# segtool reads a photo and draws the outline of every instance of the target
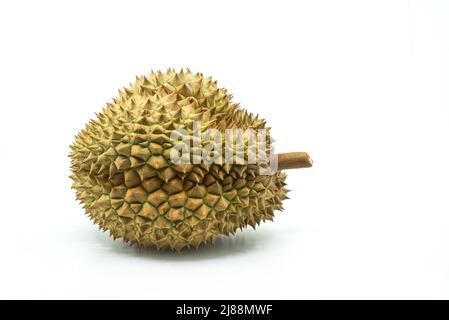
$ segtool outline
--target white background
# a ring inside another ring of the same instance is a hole
[[[0,298],[154,298],[158,299],[235,298],[363,298],[449,298],[449,3],[438,1],[171,1],[7,1],[0,3],[0,91],[1,95],[0,190]],[[288,172],[288,187],[292,190],[283,212],[254,232],[251,228],[197,252],[165,253],[130,248],[100,232],[83,213],[70,187],[68,147],[84,124],[136,76],[167,67],[186,67],[214,77],[247,109],[265,118],[273,129],[278,151],[308,151],[315,161],[312,169]]]

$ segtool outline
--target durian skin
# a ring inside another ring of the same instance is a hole
[[[219,235],[229,235],[249,225],[255,228],[261,221],[272,220],[274,210],[282,209],[282,202],[286,197],[285,174],[279,171],[272,175],[258,175],[258,165],[208,165],[202,164],[176,165],[170,162],[170,150],[173,146],[170,136],[171,131],[182,127],[192,133],[194,120],[202,121],[202,129],[215,128],[224,132],[225,128],[260,129],[265,128],[265,121],[244,111],[231,101],[232,96],[225,89],[217,88],[217,82],[200,74],[182,70],[178,73],[170,69],[166,73],[152,72],[148,77],[137,77],[135,83],[119,92],[119,96],[110,103],[77,135],[70,152],[73,186],[77,198],[82,204],[89,217],[104,230],[108,230],[114,238],[123,238],[125,242],[146,247],[169,248],[179,251],[185,247],[197,247],[203,243],[213,244]]]

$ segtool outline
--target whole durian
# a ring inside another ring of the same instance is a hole
[[[122,238],[127,242],[145,246],[155,246],[159,249],[167,247],[178,251],[185,247],[197,247],[202,243],[212,244],[221,235],[228,235],[248,225],[254,227],[262,221],[273,219],[273,211],[282,209],[282,201],[286,199],[285,174],[280,171],[269,174],[259,174],[260,164],[172,163],[170,156],[175,144],[170,134],[177,129],[184,129],[193,134],[195,120],[201,122],[201,133],[210,128],[223,132],[229,128],[252,129],[257,130],[265,128],[265,121],[247,112],[231,101],[231,96],[226,89],[218,88],[216,82],[200,74],[182,70],[178,73],[170,69],[166,73],[152,72],[149,76],[137,77],[135,83],[119,92],[119,96],[110,103],[77,135],[70,152],[73,185],[77,198],[83,205],[90,218],[104,230],[108,230],[114,238]],[[284,160],[284,168],[292,167],[292,158]],[[306,160],[302,167],[312,165],[305,153]],[[202,140],[201,149],[208,142]]]

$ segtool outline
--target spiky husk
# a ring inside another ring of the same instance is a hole
[[[137,77],[135,84],[119,92],[119,96],[106,106],[77,136],[70,153],[73,184],[76,195],[93,221],[113,236],[145,247],[170,248],[178,251],[185,247],[197,247],[202,243],[214,243],[218,236],[234,234],[237,229],[251,225],[254,229],[261,221],[272,220],[274,210],[283,208],[281,203],[286,197],[285,174],[278,172],[271,176],[258,174],[258,165],[174,164],[170,161],[170,152],[174,142],[169,139],[173,129],[183,128],[192,133],[194,120],[199,120],[202,124],[201,131],[211,128],[223,131],[227,128],[258,129],[265,128],[265,121],[244,111],[231,101],[231,95],[224,89],[218,88],[216,82],[200,74],[181,71],[177,73],[170,69],[165,73],[153,72],[147,77]]]

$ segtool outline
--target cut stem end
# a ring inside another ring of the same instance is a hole
[[[285,153],[277,154],[278,166],[278,170],[290,169],[303,168],[307,168],[312,167],[313,162],[309,155],[305,152],[292,152],[288,153]]]

